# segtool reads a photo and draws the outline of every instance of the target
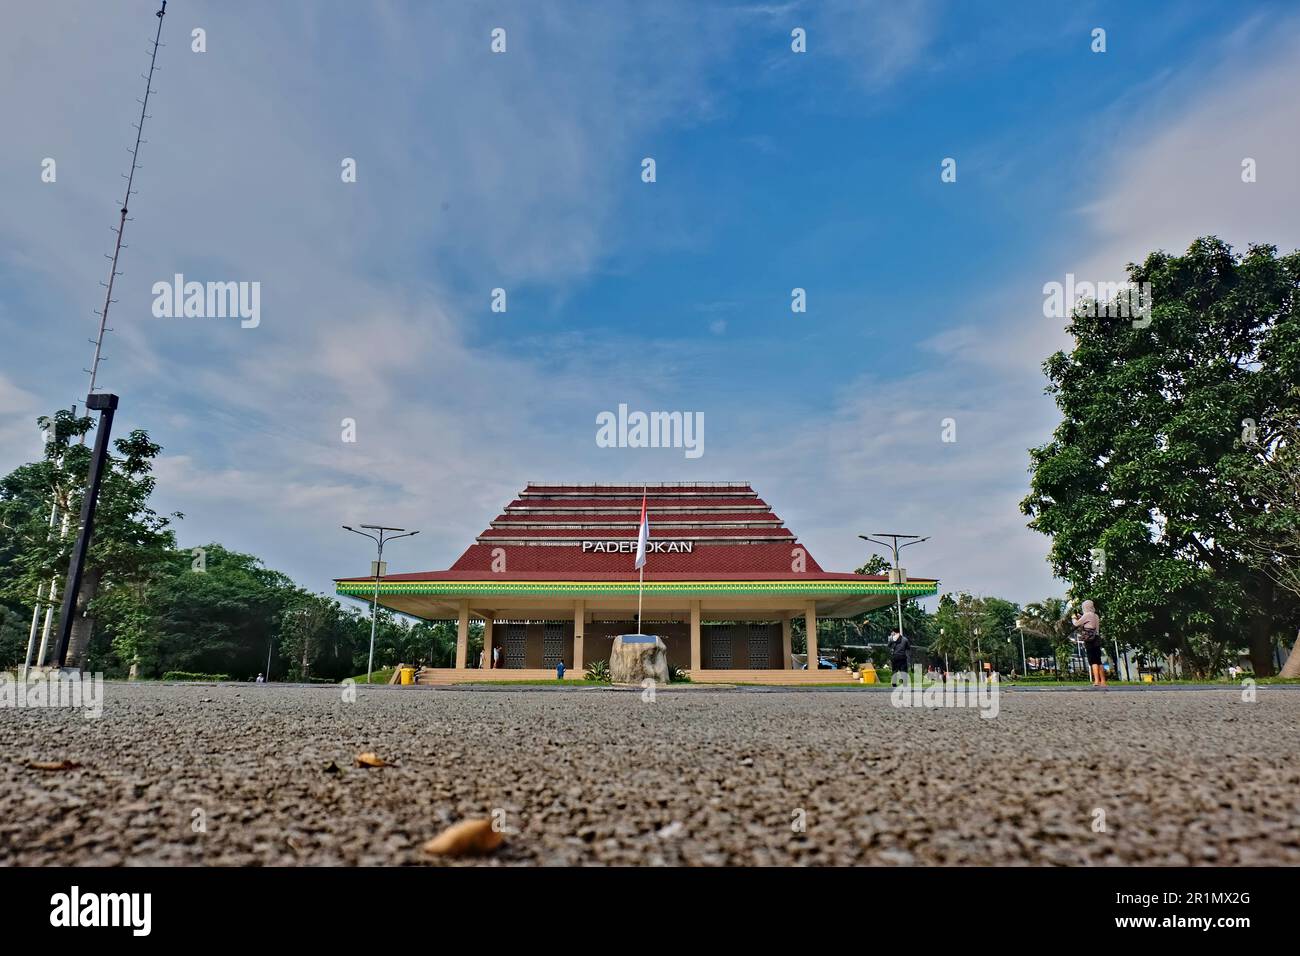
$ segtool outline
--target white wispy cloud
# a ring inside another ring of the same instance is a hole
[[[1026,530],[1016,505],[1027,485],[1025,448],[1044,441],[1055,419],[1037,367],[1063,334],[1041,316],[1041,283],[1065,271],[1116,270],[1151,243],[1178,246],[1203,231],[1281,242],[1294,235],[1296,184],[1277,185],[1293,139],[1263,142],[1270,124],[1296,117],[1263,91],[1295,88],[1295,45],[1224,67],[1212,91],[1169,84],[1168,113],[1153,117],[1097,183],[1066,185],[1080,201],[1043,233],[1073,233],[1036,261],[960,295],[971,322],[925,338],[923,372],[887,375],[892,362],[916,356],[872,356],[873,372],[845,384],[829,407],[809,407],[797,382],[772,382],[772,402],[751,406],[752,391],[717,387],[743,346],[741,317],[702,314],[698,340],[646,339],[617,324],[553,333],[486,309],[491,287],[545,286],[562,298],[628,244],[688,240],[630,232],[620,220],[621,189],[664,131],[704,123],[725,108],[737,13],[689,4],[589,5],[578,19],[546,5],[373,5],[296,3],[270,6],[254,26],[227,5],[201,4],[170,20],[134,208],[105,379],[123,392],[122,426],[143,425],[168,449],[159,465],[161,507],[186,511],[181,540],[253,550],[315,589],[367,561],[337,525],[379,519],[425,530],[391,558],[394,571],[446,566],[526,480],[750,479],[829,568],[859,565],[858,531],[895,530],[936,534],[915,556],[913,572],[940,575],[948,585],[1032,600],[1055,589],[1042,559],[1047,542]],[[10,293],[39,305],[40,322],[0,311],[0,333],[22,343],[0,377],[0,468],[33,456],[34,414],[81,398],[106,244],[139,77],[122,50],[146,52],[153,2],[17,7],[0,42],[0,107],[17,148],[0,151],[7,214],[0,222],[0,257],[21,283]],[[880,89],[924,63],[936,11],[919,3],[791,7],[817,17],[812,43],[826,44],[867,89]],[[707,412],[706,457],[694,463],[671,451],[615,455],[594,446],[595,413],[618,404]],[[151,283],[181,271],[189,278],[261,280],[264,322],[254,331],[216,320],[158,320],[149,315]],[[1191,146],[1224,130],[1259,153],[1259,199],[1234,193],[1232,148],[1212,162]],[[506,26],[510,53],[488,54],[488,30]],[[208,28],[208,54],[189,52],[190,23]],[[59,184],[39,183],[39,160],[58,158]],[[357,158],[359,183],[340,183],[340,159]],[[942,418],[957,419],[958,443],[940,442]],[[342,418],[356,419],[357,443],[341,442]],[[62,64],[30,84],[31,62]],[[1171,182],[1196,199],[1178,210]]]

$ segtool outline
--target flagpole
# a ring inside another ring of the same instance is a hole
[[[642,608],[644,577],[644,567],[647,555],[642,554],[639,570],[638,604],[637,625],[637,631],[639,634],[644,633],[642,618]],[[642,521],[646,521],[646,498],[648,491],[648,485],[643,485],[643,500]],[[640,536],[640,529],[638,529],[638,539]],[[646,546],[648,551],[648,541]]]

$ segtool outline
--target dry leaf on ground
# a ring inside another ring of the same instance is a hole
[[[386,766],[385,761],[372,752],[367,752],[356,755],[356,762],[358,766],[374,768],[380,768]]]
[[[491,821],[483,819],[462,821],[448,828],[442,833],[426,842],[423,846],[424,852],[432,855],[451,856],[478,855],[490,853],[503,843],[503,833],[493,829]]]

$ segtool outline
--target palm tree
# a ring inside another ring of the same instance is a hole
[[[950,656],[957,659],[959,664],[967,649],[962,637],[955,628],[940,627],[937,634],[932,638],[929,648],[930,654],[935,661],[943,663],[945,670],[948,669]]]
[[[1025,633],[1047,640],[1051,643],[1057,664],[1056,670],[1059,678],[1061,658],[1073,653],[1071,638],[1074,628],[1069,612],[1070,606],[1066,600],[1059,598],[1048,598],[1041,601],[1028,604],[1022,610],[1017,623]]]

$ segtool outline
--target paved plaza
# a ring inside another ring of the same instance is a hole
[[[0,864],[433,865],[420,846],[450,824],[472,816],[502,821],[507,838],[487,864],[787,865],[792,864],[1300,864],[1300,688],[1261,687],[1253,704],[1234,689],[1003,692],[995,720],[971,710],[895,709],[888,691],[670,687],[646,702],[638,689],[358,688],[354,703],[329,686],[107,684],[100,720],[66,709],[0,709]],[[389,763],[379,770],[356,767],[355,755],[371,750]]]

